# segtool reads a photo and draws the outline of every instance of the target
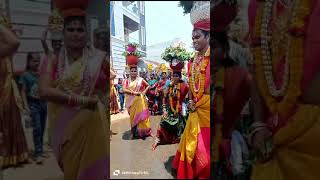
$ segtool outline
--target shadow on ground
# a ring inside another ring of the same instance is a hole
[[[128,130],[124,132],[122,136],[122,139],[125,140],[131,140],[131,130]]]
[[[168,173],[169,173],[174,177],[176,177],[176,173],[175,172],[173,168],[172,170],[172,162],[175,156],[170,156],[166,162],[164,162],[165,169],[166,169]]]

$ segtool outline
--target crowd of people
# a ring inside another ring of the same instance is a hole
[[[151,115],[163,115],[163,110],[162,106],[163,100],[163,94],[169,87],[173,80],[173,74],[170,69],[169,71],[165,64],[160,64],[158,70],[154,70],[146,72],[139,72],[139,76],[143,78],[149,85],[150,87],[146,93],[147,100],[148,104],[148,108]],[[130,70],[128,65],[125,70],[122,78],[118,78],[116,83],[113,81],[111,81],[111,98],[110,107],[111,107],[110,114],[116,114],[120,112],[123,113],[125,109],[125,94],[123,91],[123,85],[124,81],[130,77]],[[182,71],[180,77],[182,81],[188,84],[188,79],[186,75],[186,72]],[[186,105],[187,101],[185,100],[183,105]]]
[[[165,64],[161,64],[156,71],[142,72],[138,72],[139,68],[140,55],[137,47],[138,45],[134,43],[129,43],[126,47],[125,55],[127,66],[125,70],[124,79],[119,79],[118,84],[115,84],[114,95],[111,99],[119,97],[125,94],[125,100],[119,100],[122,108],[124,103],[130,117],[131,135],[131,139],[153,137],[154,141],[151,146],[154,151],[158,145],[165,144],[174,144],[179,143],[177,151],[172,163],[172,169],[178,179],[195,178],[210,178],[210,1],[197,1],[192,7],[191,17],[194,28],[192,32],[192,37],[194,46],[196,53],[187,52],[185,48],[180,44],[167,47],[162,54],[162,59],[166,61],[171,65],[169,70]],[[150,115],[161,115],[161,120],[154,134],[152,130],[150,123]],[[111,106],[112,107],[118,106],[117,100]],[[113,108],[111,113],[115,112]]]

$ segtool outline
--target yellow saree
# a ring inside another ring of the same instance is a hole
[[[320,177],[319,169],[318,167],[320,163],[320,152],[319,154],[320,144],[317,140],[320,136],[320,106],[305,105],[301,105],[298,110],[287,125],[279,130],[274,136],[273,139],[276,149],[272,159],[264,164],[256,163],[254,167],[251,179],[254,180],[300,180],[318,180]]]
[[[57,104],[50,102],[48,105],[49,132],[53,149],[59,164],[64,173],[64,179],[71,180],[105,179],[109,178],[109,145],[108,141],[109,125],[105,110],[107,108],[100,101],[94,110],[85,109],[78,107],[71,107],[67,105]],[[101,73],[101,68],[105,55],[99,52],[93,53],[88,52],[89,55],[86,63],[85,59],[79,60],[70,65],[62,76],[55,79],[54,77],[59,63],[63,63],[63,58],[61,55],[56,66],[52,63],[47,63],[53,78],[56,88],[65,91],[65,89],[73,90],[71,92],[78,94],[84,72],[87,70],[90,82],[90,90],[86,96],[95,96],[98,94],[106,94],[104,93],[98,93],[96,87],[96,83]],[[107,99],[104,97],[99,97],[99,99]]]
[[[130,95],[126,94],[125,100],[126,104],[126,107],[130,116],[130,121],[132,133],[135,135],[133,136],[143,137],[141,138],[151,135],[151,129],[149,115],[149,111],[147,101],[144,95],[134,96],[136,95]],[[126,88],[133,91],[141,92],[141,88],[143,88],[142,79],[143,78],[137,77],[136,80],[127,83],[128,85]]]
[[[0,131],[3,135],[3,147],[2,151],[0,155],[3,157],[0,163],[0,168],[3,168],[11,166],[15,166],[21,163],[27,162],[28,158],[28,149],[26,140],[21,120],[20,111],[21,113],[23,109],[22,100],[18,88],[13,76],[12,65],[11,59],[8,56],[4,59],[0,59]]]
[[[173,168],[177,170],[177,179],[181,179],[206,178],[210,178],[210,95],[204,95],[196,104],[196,111],[190,112],[182,137],[181,137],[177,152],[172,164]]]

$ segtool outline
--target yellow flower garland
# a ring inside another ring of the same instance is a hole
[[[281,113],[285,114],[289,112],[291,108],[295,105],[297,99],[301,94],[300,83],[302,76],[304,52],[304,36],[296,36],[289,33],[289,37],[288,41],[290,41],[291,47],[288,47],[289,53],[289,57],[286,57],[289,61],[290,74],[287,93],[283,97],[282,101],[278,102],[268,91],[268,86],[264,75],[264,71],[262,59],[262,50],[261,46],[255,47],[252,50],[255,58],[256,64],[256,72],[258,87],[260,91],[263,98],[264,98],[269,109],[273,114]],[[309,15],[310,11],[310,0],[306,0],[304,1],[298,1],[294,5],[293,11],[296,11],[296,15],[289,29],[302,29],[305,25],[305,18]],[[255,37],[260,37],[260,34],[262,26],[261,20],[262,18],[263,6],[260,6],[257,12],[256,22]]]
[[[191,71],[190,84],[191,88],[190,89],[193,95],[196,99],[197,102],[203,95],[204,91],[206,71],[206,67],[208,66],[210,58],[210,48],[208,48],[203,58],[204,58],[200,66],[200,72],[199,72],[194,69],[196,60],[201,57],[196,52],[194,60],[192,62]],[[199,90],[196,90],[196,82],[198,82],[199,80],[200,78],[200,83],[199,86],[200,86]]]
[[[169,89],[169,99],[170,107],[172,111],[174,114],[175,115],[179,112],[180,102],[179,103],[180,99],[180,91],[181,83],[178,83],[177,90],[177,98],[176,109],[174,109],[173,105],[172,92],[172,88],[173,90],[172,85]]]

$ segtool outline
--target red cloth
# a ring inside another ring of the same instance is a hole
[[[203,20],[198,22],[194,24],[194,29],[200,29],[206,31],[210,31],[210,19],[206,19],[208,20]]]
[[[241,67],[234,67],[226,69],[225,74],[225,80],[224,103],[224,113],[223,130],[223,134],[225,138],[230,138],[233,129],[236,122],[239,118],[241,114],[241,112],[246,103],[249,99],[250,98],[251,82],[251,77],[248,71],[245,69]]]
[[[62,10],[62,16],[65,18],[75,16],[85,16],[86,14],[87,13],[83,10],[78,8],[72,8],[70,9]]]
[[[180,91],[180,100],[179,98],[180,107],[179,112],[183,111],[182,110],[182,103],[186,96],[189,90],[189,88],[188,84],[184,83],[181,83],[180,88],[181,88]],[[172,102],[174,109],[176,106],[177,100],[175,99],[173,99],[173,104]]]
[[[210,177],[210,128],[208,127],[201,127],[200,133],[198,134],[197,141],[196,149],[193,160],[192,160],[191,164],[187,161],[186,157],[184,157],[184,161],[181,160],[181,152],[177,151],[177,152],[172,162],[172,168],[176,170],[177,170],[177,175],[176,179],[209,179]]]
[[[184,67],[184,62],[182,62],[180,61],[177,65],[173,66],[174,65],[170,64],[170,68],[175,72],[181,72],[181,71]]]
[[[175,135],[168,132],[164,128],[160,127],[157,131],[157,138],[158,136],[160,140],[160,144],[172,144],[179,143],[180,139]]]
[[[85,16],[86,14],[85,10],[86,10],[89,4],[90,0],[54,0],[54,4],[56,7],[57,8],[62,11],[62,14],[64,18],[72,16]]]

